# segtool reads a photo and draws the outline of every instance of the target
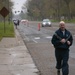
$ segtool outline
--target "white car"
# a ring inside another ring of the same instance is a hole
[[[48,19],[43,19],[42,23],[42,27],[46,27],[47,26],[51,27],[52,25],[51,21]]]
[[[22,19],[24,20],[21,20],[22,25],[23,24],[27,24],[26,25],[28,24],[28,20]]]

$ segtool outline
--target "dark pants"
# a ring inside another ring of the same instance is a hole
[[[17,30],[17,25],[19,24],[15,23],[14,24]]]
[[[69,67],[68,63],[69,55],[69,50],[64,50],[58,49],[60,50],[55,50],[55,55],[57,63],[56,64],[56,68],[58,69],[62,69],[62,74],[64,75],[68,75],[69,73]]]

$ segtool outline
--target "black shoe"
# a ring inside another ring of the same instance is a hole
[[[57,75],[60,75],[60,69],[57,70]]]

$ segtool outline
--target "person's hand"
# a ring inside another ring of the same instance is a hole
[[[70,45],[71,44],[70,41],[67,41],[67,44]]]
[[[64,39],[63,39],[59,42],[64,43],[67,41]]]

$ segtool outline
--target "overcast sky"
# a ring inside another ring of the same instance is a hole
[[[14,2],[13,11],[21,11],[22,7],[26,0],[10,0]]]

